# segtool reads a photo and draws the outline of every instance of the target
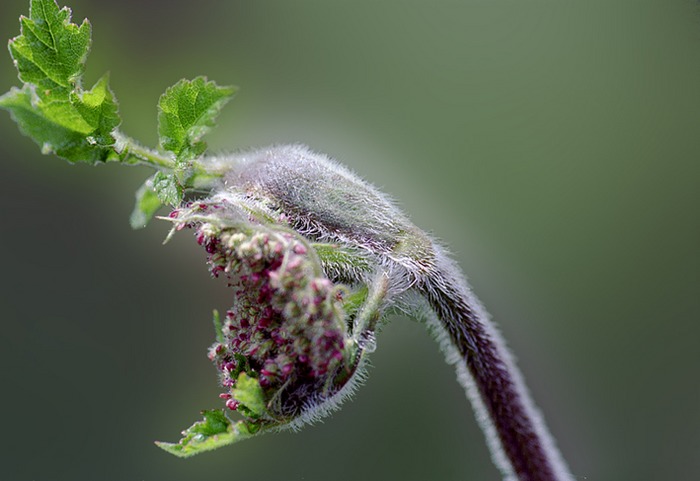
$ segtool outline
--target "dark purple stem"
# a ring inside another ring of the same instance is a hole
[[[517,374],[494,330],[486,327],[487,319],[481,319],[481,310],[472,308],[463,291],[457,289],[460,283],[428,282],[424,290],[427,299],[466,365],[496,432],[502,450],[520,481],[560,481],[570,478],[541,421],[535,418],[534,409],[524,389],[518,381]]]

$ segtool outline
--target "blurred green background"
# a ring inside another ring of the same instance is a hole
[[[578,480],[696,480],[700,471],[700,187],[700,6],[692,0],[555,2],[551,1],[182,1],[74,0],[74,19],[91,18],[94,38],[87,76],[91,83],[109,69],[124,119],[123,130],[153,146],[156,140],[155,107],[159,94],[180,78],[200,75],[242,88],[209,140],[214,152],[294,140],[330,154],[395,197],[418,224],[446,241],[512,347],[531,389]],[[173,440],[206,408],[218,406],[216,375],[204,353],[213,339],[210,311],[227,306],[227,290],[208,276],[203,253],[187,233],[161,247],[168,226],[157,222],[145,231],[132,232],[127,224],[134,192],[148,172],[137,168],[71,166],[40,151],[0,113],[0,200],[4,217],[0,242],[2,335],[0,339],[1,430],[0,479],[13,481],[114,480],[499,480],[464,395],[423,326],[397,317],[380,336],[369,381],[342,410],[322,423],[299,432],[266,436],[186,461],[168,456],[151,444],[154,439]],[[0,9],[0,39],[18,34],[17,16],[27,12],[27,0],[4,0]],[[0,60],[0,91],[19,83],[8,54]]]

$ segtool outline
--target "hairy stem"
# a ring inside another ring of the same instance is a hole
[[[116,140],[115,149],[120,155],[125,155],[126,159],[122,162],[131,165],[145,165],[160,171],[169,172],[181,172],[180,180],[187,191],[207,195],[218,181],[222,174],[218,172],[213,172],[210,167],[197,160],[193,160],[180,166],[177,161],[172,155],[153,149],[144,146],[134,139],[117,130],[112,133]],[[182,175],[182,170],[187,171],[187,175]]]
[[[485,432],[495,463],[503,473],[506,480],[533,481],[568,481],[573,479],[525,387],[520,374],[511,359],[500,336],[452,263],[443,257],[443,266],[438,275],[428,277],[420,288],[434,316],[428,320],[430,326],[435,330],[449,361],[456,365],[460,381],[465,388],[477,414],[477,419]]]
[[[118,152],[125,152],[134,159],[128,159],[127,163],[139,165],[147,165],[159,169],[167,169],[172,170],[175,166],[175,161],[168,156],[143,146],[139,142],[117,130],[113,132],[116,142]]]

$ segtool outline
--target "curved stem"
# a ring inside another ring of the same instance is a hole
[[[442,256],[440,270],[426,279],[419,289],[427,301],[434,316],[428,319],[429,326],[435,331],[450,362],[456,365],[459,379],[475,409],[479,423],[484,431],[495,462],[507,480],[532,481],[568,481],[573,479],[542,419],[528,393],[521,376],[498,333],[452,262]]]

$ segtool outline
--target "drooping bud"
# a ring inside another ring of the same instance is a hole
[[[221,395],[227,408],[250,416],[245,400],[236,398],[238,378],[242,372],[258,382],[265,405],[264,421],[282,425],[296,421],[303,417],[314,417],[313,410],[339,393],[352,377],[358,365],[358,346],[348,333],[348,321],[342,305],[350,288],[332,283],[324,274],[315,252],[302,236],[282,226],[260,225],[233,215],[229,207],[220,203],[204,201],[176,211],[172,216],[177,228],[188,227],[195,229],[196,241],[206,249],[212,276],[226,279],[233,293],[233,304],[218,327],[217,340],[209,349],[209,357],[217,368],[224,391]]]
[[[365,353],[374,349],[374,334],[384,315],[392,309],[424,320],[443,347],[477,413],[495,461],[506,479],[567,480],[571,478],[500,337],[455,264],[432,238],[414,225],[385,195],[333,161],[302,146],[275,146],[245,153],[206,160],[207,170],[220,176],[209,198],[176,214],[176,227],[196,227],[198,240],[207,250],[213,276],[226,277],[234,291],[234,303],[218,333],[218,342],[209,350],[226,391],[221,395],[228,409],[243,413],[245,420],[232,425],[223,411],[204,411],[204,420],[187,429],[179,444],[159,444],[176,455],[187,456],[246,438],[271,427],[293,426],[327,413],[352,387]],[[344,290],[331,281],[346,283],[353,288]]]

